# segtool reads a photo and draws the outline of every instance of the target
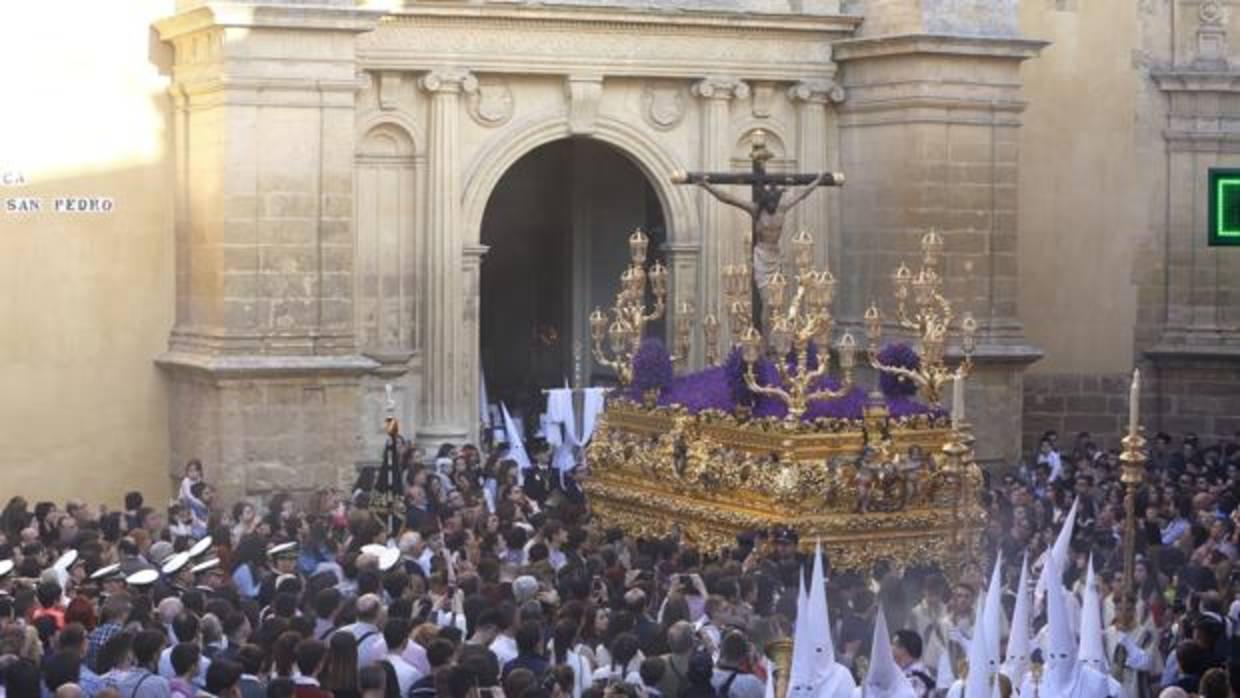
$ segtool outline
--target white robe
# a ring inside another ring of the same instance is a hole
[[[947,649],[951,625],[947,617],[946,610],[942,606],[934,612],[923,602],[915,606],[910,616],[910,623],[912,627],[906,628],[917,633],[923,642],[922,659],[927,666],[937,666],[939,662],[939,655]]]
[[[1037,685],[1033,685],[1031,675],[1027,677],[1019,692],[1020,698],[1128,698],[1119,683],[1112,678],[1088,667],[1079,666],[1072,678],[1070,685],[1065,689],[1056,689],[1049,684],[1050,677],[1045,671]]]
[[[859,689],[849,670],[839,663],[833,663],[829,671],[826,679],[819,687],[815,698],[855,698]]]
[[[1160,670],[1160,658],[1155,646],[1157,635],[1146,626],[1139,627],[1135,631],[1124,633],[1113,626],[1106,628],[1103,637],[1105,651],[1113,664],[1122,638],[1125,634],[1129,641],[1124,643],[1126,656],[1125,664],[1120,680],[1125,698],[1146,698],[1152,694],[1149,682],[1142,680],[1142,672],[1157,675]]]

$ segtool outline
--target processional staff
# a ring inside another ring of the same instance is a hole
[[[403,501],[402,473],[401,454],[405,440],[400,434],[400,426],[395,414],[396,405],[392,384],[385,384],[385,416],[383,426],[387,439],[385,443],[380,467],[374,487],[375,493],[371,506],[376,512],[385,517],[388,529],[393,535],[399,530],[401,523],[400,505]]]
[[[1121,441],[1123,448],[1120,458],[1122,464],[1121,481],[1125,489],[1124,505],[1125,513],[1123,536],[1123,575],[1121,587],[1123,595],[1120,611],[1122,622],[1130,628],[1136,621],[1135,561],[1137,528],[1136,521],[1136,499],[1138,490],[1145,478],[1145,441],[1139,425],[1140,373],[1136,368],[1131,382],[1128,433]]]

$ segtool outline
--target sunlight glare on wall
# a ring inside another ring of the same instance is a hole
[[[149,19],[173,12],[172,0],[127,0],[116,2],[73,0],[66,2],[7,2],[0,14],[0,43],[4,56],[0,63],[5,94],[11,98],[0,112],[0,171],[19,171],[34,181],[84,174],[157,160],[165,146],[164,120],[160,113],[167,101],[168,76],[171,48],[153,39]],[[145,68],[134,72],[135,63]]]

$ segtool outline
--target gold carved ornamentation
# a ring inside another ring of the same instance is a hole
[[[780,526],[796,528],[805,547],[820,539],[828,549],[834,569],[865,569],[881,559],[907,564],[936,562],[954,568],[977,548],[985,517],[977,498],[983,478],[969,448],[957,443],[966,437],[949,428],[942,416],[886,420],[884,405],[870,406],[865,420],[825,420],[790,427],[786,420],[743,420],[716,411],[692,415],[674,406],[651,409],[616,399],[601,418],[588,451],[592,474],[584,484],[594,513],[607,525],[616,525],[638,536],[664,536],[677,524],[685,539],[713,551],[734,544],[737,533]],[[907,456],[913,446],[926,456],[915,461]]]

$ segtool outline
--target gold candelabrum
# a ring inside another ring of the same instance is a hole
[[[629,237],[630,264],[620,276],[620,290],[608,315],[597,307],[589,317],[593,358],[600,364],[615,371],[621,384],[628,385],[633,379],[632,360],[640,346],[647,323],[663,318],[666,308],[668,271],[658,260],[654,261],[647,270],[649,238],[640,228]],[[685,360],[689,354],[694,308],[691,301],[683,301],[676,310],[674,321],[675,334],[673,360],[679,362]],[[653,297],[653,306],[648,308],[646,297],[647,287]]]
[[[915,275],[903,262],[892,276],[899,326],[915,334],[920,365],[917,369],[885,364],[878,359],[884,319],[877,304],[873,304],[864,312],[870,365],[877,371],[897,376],[914,383],[929,403],[938,406],[941,402],[943,386],[958,375],[962,378],[971,373],[973,353],[976,347],[977,322],[969,312],[964,313],[959,321],[963,359],[957,370],[950,369],[945,362],[946,343],[955,319],[951,302],[943,295],[943,278],[938,270],[944,244],[942,236],[932,228],[921,240],[923,254],[921,270]]]
[[[788,281],[778,270],[768,278],[763,303],[766,310],[768,334],[765,338],[750,323],[739,337],[741,355],[746,364],[745,381],[751,391],[780,400],[787,406],[786,424],[796,424],[807,409],[810,401],[840,398],[851,390],[857,345],[851,333],[845,332],[838,343],[839,365],[843,373],[840,388],[834,390],[820,386],[821,379],[827,375],[831,366],[830,345],[833,322],[831,311],[836,281],[829,271],[812,269],[813,239],[807,231],[801,229],[792,240],[796,288],[790,303],[786,303]],[[778,374],[778,383],[771,385],[760,385],[754,367],[765,349],[769,349]],[[736,293],[740,283],[748,281],[748,271],[742,268],[729,282],[725,268],[725,287]],[[748,324],[749,302],[737,300],[731,306],[745,313],[733,313],[734,328],[738,317]],[[809,348],[812,341],[818,349],[817,364],[811,366]]]

